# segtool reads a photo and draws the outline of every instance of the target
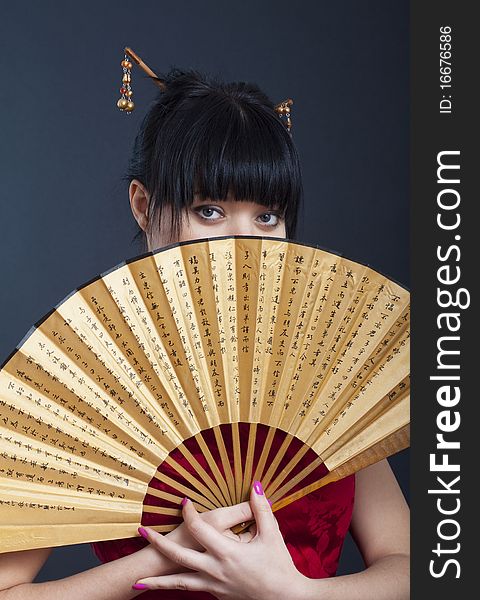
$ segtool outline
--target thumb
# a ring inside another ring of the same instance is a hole
[[[278,525],[275,517],[271,509],[271,505],[265,495],[262,485],[260,481],[255,481],[253,484],[250,496],[250,503],[257,527],[257,535],[266,536],[278,532]]]

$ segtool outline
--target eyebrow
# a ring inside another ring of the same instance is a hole
[[[198,196],[198,193],[196,193],[190,206],[197,204],[207,203],[209,204],[229,202],[239,203],[243,202],[241,200],[223,199],[201,198],[195,196]],[[261,204],[254,201],[249,201],[260,209],[264,209],[264,212],[268,212],[273,211],[278,212],[280,216],[284,217],[286,212],[286,207],[282,208],[278,205],[269,206],[266,204]]]

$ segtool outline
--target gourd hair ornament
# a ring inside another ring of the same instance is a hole
[[[166,90],[166,83],[156,75],[131,48],[125,46],[125,55],[121,63],[123,70],[122,85],[119,91],[122,97],[116,102],[119,109],[128,114],[134,110],[135,106],[132,98],[133,94],[131,86],[131,79],[132,59],[163,91]],[[284,124],[289,133],[292,125],[291,118],[291,112],[290,108],[294,101],[290,98],[276,105],[274,109],[277,113]]]
[[[132,99],[133,92],[131,86],[131,79],[132,59],[163,91],[166,89],[166,85],[142,60],[131,48],[125,46],[125,55],[121,63],[123,69],[122,86],[120,89],[121,97],[117,103],[118,108],[128,114],[134,110],[135,105]]]
[[[290,107],[293,103],[293,99],[288,99],[275,106],[275,110],[281,119],[284,123],[286,127],[288,132],[290,132],[292,124],[291,121],[291,112]]]

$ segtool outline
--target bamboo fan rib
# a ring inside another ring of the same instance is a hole
[[[271,238],[233,237],[182,243],[121,264],[70,294],[28,333],[0,370],[0,535],[2,552],[136,536],[140,523],[166,533],[181,523],[180,500],[187,495],[201,512],[247,499],[252,480],[261,480],[276,509],[307,493],[409,446],[409,294],[402,287],[367,267],[313,247]]]

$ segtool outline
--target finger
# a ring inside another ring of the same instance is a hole
[[[255,481],[251,489],[250,501],[256,524],[258,535],[263,536],[278,532],[278,525],[271,509],[271,505],[265,495],[260,481]]]
[[[229,551],[232,541],[222,534],[217,531],[213,526],[203,520],[197,512],[193,504],[189,499],[185,498],[182,502],[183,506],[183,516],[185,524],[191,535],[209,552],[215,556],[223,556]]]
[[[213,592],[213,583],[211,578],[200,573],[185,573],[181,574],[175,574],[156,577],[145,578],[137,581],[132,587],[134,589],[150,590],[161,589],[175,589],[187,591],[200,591]]]
[[[166,536],[158,533],[151,529],[140,527],[138,532],[146,539],[162,554],[174,562],[182,566],[195,571],[207,571],[211,564],[211,562],[206,554],[183,546],[175,542]]]
[[[249,502],[243,502],[233,506],[223,507],[214,510],[207,513],[202,514],[203,519],[220,531],[229,529],[240,523],[247,522],[253,519],[253,515],[250,504]]]

